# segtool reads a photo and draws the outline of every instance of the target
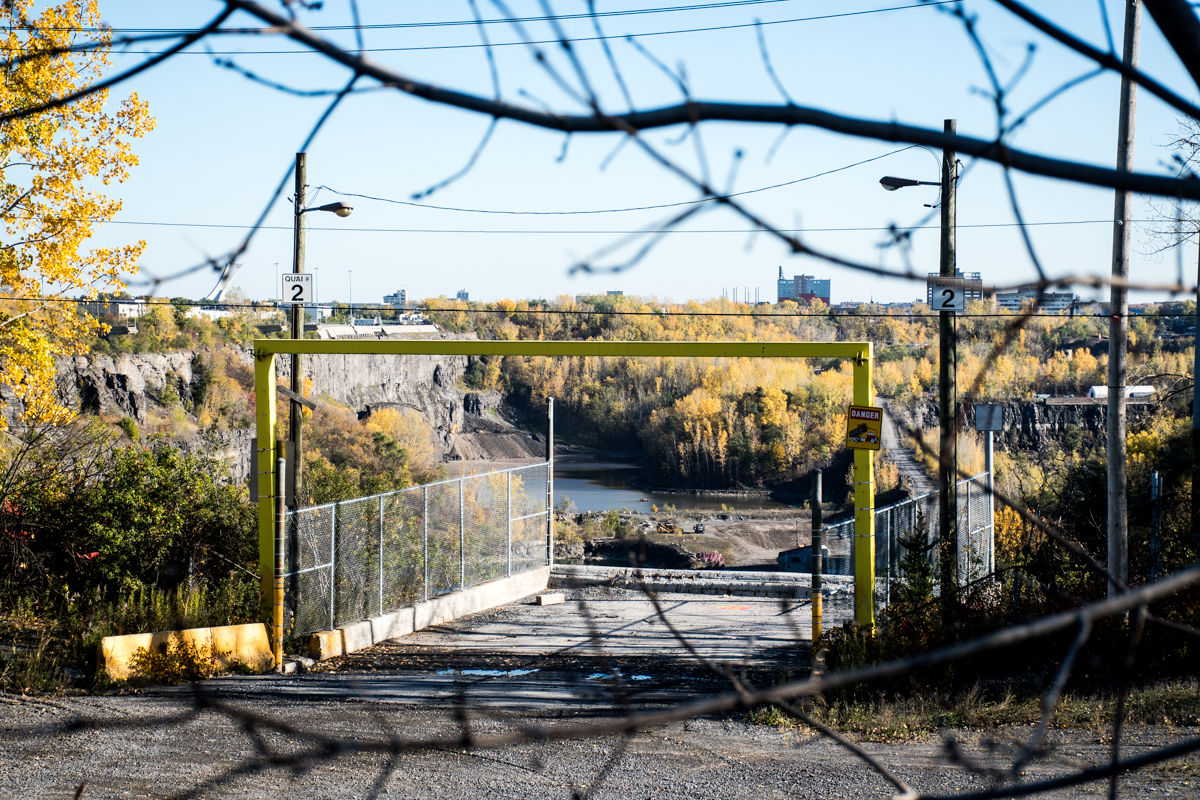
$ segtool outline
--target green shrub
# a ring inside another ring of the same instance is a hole
[[[130,440],[136,442],[140,441],[140,432],[136,420],[128,416],[124,416],[117,424]]]

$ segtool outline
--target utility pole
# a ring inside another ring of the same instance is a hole
[[[303,274],[305,265],[305,242],[304,219],[306,175],[306,153],[297,153],[295,163],[293,274]],[[303,439],[302,427],[303,419],[303,408],[297,401],[290,400],[289,437],[292,443],[293,496],[289,498],[294,508],[301,507],[302,487]],[[291,359],[290,389],[297,395],[303,396],[302,360],[301,354],[292,354]],[[291,314],[291,339],[302,339],[304,326],[304,306],[293,304]]]
[[[1193,318],[1194,328],[1193,399],[1192,404],[1192,438],[1193,452],[1192,475],[1191,519],[1192,536],[1195,543],[1200,547],[1200,387],[1196,386],[1200,375],[1200,253],[1198,257],[1195,318]],[[1200,244],[1200,235],[1197,242]]]
[[[957,477],[956,313],[942,310],[939,322],[939,401],[940,413],[939,478],[939,534],[941,538],[940,583],[942,624],[948,626],[957,595],[958,542],[956,485]],[[956,150],[952,147],[945,147],[942,158],[940,225],[940,277],[953,279],[956,274]],[[956,120],[944,120],[944,132],[949,135],[956,134]]]
[[[822,634],[823,620],[823,520],[822,497],[822,471],[818,468],[813,471],[811,481],[811,534],[810,557],[811,583],[811,640],[814,644],[818,642]]]
[[[1128,295],[1126,287],[1113,283],[1111,293],[1107,404],[1107,440],[1108,484],[1107,488],[1108,540],[1107,568],[1110,574],[1107,595],[1113,598],[1119,591],[1115,581],[1126,584],[1128,567],[1127,490],[1126,461],[1126,397]],[[1131,207],[1131,192],[1117,190],[1115,196],[1112,273],[1113,281],[1126,281],[1129,274]],[[1132,171],[1136,104],[1136,84],[1125,75],[1121,82],[1116,169],[1120,172]],[[1122,59],[1125,65],[1137,67],[1141,8],[1141,0],[1126,0]]]

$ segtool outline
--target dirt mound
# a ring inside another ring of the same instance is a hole
[[[445,458],[451,460],[477,461],[537,459],[545,457],[545,441],[515,430],[507,433],[483,432],[450,434],[447,438],[449,448]]]

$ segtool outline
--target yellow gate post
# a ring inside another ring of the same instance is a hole
[[[854,471],[855,619],[857,624],[874,628],[875,622],[874,591],[875,587],[875,576],[874,451],[865,449],[854,449]],[[872,373],[872,344],[866,343],[864,352],[854,360],[853,377],[853,404],[857,406],[872,406],[874,401]]]
[[[269,609],[274,603],[274,498],[266,487],[275,487],[277,444],[275,355],[298,353],[308,355],[396,355],[605,357],[752,358],[836,358],[853,360],[853,402],[857,405],[873,404],[872,366],[873,348],[870,342],[679,342],[581,341],[374,340],[261,339],[254,342],[258,451],[254,460],[259,480],[259,541],[262,608]],[[874,626],[874,497],[873,452],[855,449],[855,620],[860,624]]]
[[[258,504],[260,584],[260,608],[267,610],[275,605],[274,591],[275,549],[275,508],[277,441],[275,355],[259,347],[260,342],[255,343],[255,383],[257,452],[252,455],[252,469],[257,470],[259,491]]]

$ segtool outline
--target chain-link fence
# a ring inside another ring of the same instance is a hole
[[[889,603],[892,583],[901,577],[901,564],[908,550],[905,543],[923,553],[930,563],[936,565],[936,544],[939,540],[938,493],[933,491],[875,511],[875,563],[877,608]],[[994,533],[992,500],[988,487],[988,475],[984,473],[958,482],[959,577],[964,584],[990,573],[994,568]],[[824,527],[823,541],[830,554],[824,559],[825,574],[854,575],[854,523],[852,519]]]
[[[290,635],[301,635],[338,626],[402,608],[451,592],[548,564],[548,461],[511,469],[440,482],[384,494],[293,511],[286,514],[287,603],[295,615]]]

